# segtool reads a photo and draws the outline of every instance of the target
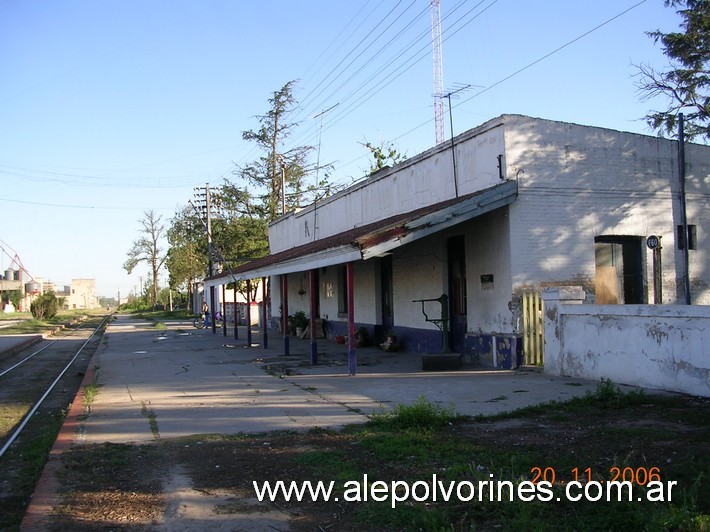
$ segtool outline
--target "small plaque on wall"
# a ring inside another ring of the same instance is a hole
[[[480,276],[481,282],[481,289],[484,290],[492,290],[494,287],[494,274],[485,274]]]

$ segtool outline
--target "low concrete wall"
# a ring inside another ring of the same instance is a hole
[[[584,293],[579,287],[554,287],[543,291],[545,319],[545,372],[554,375],[578,377],[596,380],[606,378],[618,383],[668,390],[700,396],[710,397],[710,306],[661,305],[583,305]]]

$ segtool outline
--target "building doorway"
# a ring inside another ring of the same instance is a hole
[[[381,294],[380,302],[381,306],[381,317],[382,335],[385,336],[393,330],[394,326],[393,291],[393,276],[392,255],[388,255],[380,258],[380,272]]]
[[[453,352],[462,352],[464,347],[467,328],[467,296],[465,250],[465,237],[461,235],[448,239],[447,244],[448,271],[449,285],[450,345]]]
[[[595,238],[595,270],[596,304],[644,304],[642,250],[642,238],[630,236],[600,236]]]

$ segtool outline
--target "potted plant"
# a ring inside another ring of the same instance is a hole
[[[297,311],[291,316],[289,316],[289,325],[290,333],[300,337],[305,329],[308,325],[308,319],[304,311]]]
[[[370,340],[368,332],[365,327],[360,327],[356,332],[354,337],[355,347],[364,347],[370,345]]]
[[[395,352],[399,350],[398,338],[394,330],[390,330],[385,337],[384,342],[380,344],[380,348],[384,351],[391,352]]]

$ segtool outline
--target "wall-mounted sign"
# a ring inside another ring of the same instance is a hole
[[[484,290],[492,290],[494,286],[494,274],[485,274],[480,276],[481,284],[481,289]]]

